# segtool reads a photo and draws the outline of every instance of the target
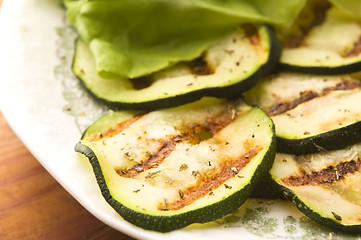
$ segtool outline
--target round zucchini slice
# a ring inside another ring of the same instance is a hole
[[[143,113],[125,112],[112,112],[98,120],[86,130],[80,142],[75,146],[75,150],[87,156],[92,166],[102,194],[107,202],[126,220],[142,228],[165,232],[184,227],[190,224],[207,222],[221,217],[232,212],[245,202],[251,191],[254,184],[268,172],[272,165],[275,153],[274,126],[271,119],[260,108],[247,105],[241,100],[228,101],[223,99],[206,98],[199,101],[179,107]]]
[[[280,60],[279,68],[284,71],[293,71],[314,74],[329,75],[342,74],[360,71],[361,67],[361,26],[359,21],[347,15],[341,10],[333,6],[325,0],[319,1],[314,1],[312,8],[307,8],[303,11],[293,27],[287,32],[283,32],[281,36],[283,44],[283,51]]]
[[[361,233],[361,189],[360,185],[361,181],[361,144],[359,143],[340,150],[298,156],[286,154],[277,153],[275,161],[270,173],[272,177],[283,189],[286,197],[290,199],[298,209],[311,219],[320,224],[336,230],[353,233]]]
[[[321,76],[292,73],[278,73],[262,80],[256,87],[245,94],[246,99],[251,103],[258,105],[262,108],[270,115],[274,122],[276,127],[277,143],[277,151],[280,152],[294,154],[298,155],[323,151],[339,149],[361,141],[361,104],[361,82],[356,75],[334,76]]]
[[[192,61],[179,63],[162,71],[136,79],[104,79],[97,74],[93,59],[88,47],[81,39],[77,39],[72,69],[75,74],[82,82],[85,87],[97,98],[109,105],[129,109],[155,109],[176,106],[198,100],[203,96],[226,97],[234,97],[254,86],[260,78],[269,74],[277,63],[281,53],[281,47],[272,29],[268,26],[257,26],[246,24],[239,28],[220,42],[207,50],[201,57]]]

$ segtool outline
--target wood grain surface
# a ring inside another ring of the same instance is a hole
[[[9,127],[1,113],[0,114],[0,240],[45,240],[70,239],[78,240],[82,239],[93,240],[109,240],[107,239],[127,240],[134,239],[107,226],[94,217],[57,183],[30,153]]]
[[[94,217],[66,192],[38,162],[15,135],[10,128],[0,113],[0,240],[25,240],[72,239],[76,240],[85,239],[92,239],[96,240],[109,239],[130,240],[131,238],[107,226]]]

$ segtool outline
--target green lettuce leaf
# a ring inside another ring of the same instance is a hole
[[[330,0],[330,2],[351,16],[355,17],[359,19],[361,18],[361,1],[359,0]]]
[[[163,0],[65,0],[68,18],[78,31],[80,36],[89,46],[94,57],[99,75],[106,78],[134,78],[149,74],[181,61],[191,60],[201,55],[203,51],[216,42],[242,23],[246,22],[265,23],[274,25],[278,27],[286,27],[290,25],[304,5],[306,0]]]

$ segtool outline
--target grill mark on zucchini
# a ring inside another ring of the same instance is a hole
[[[298,98],[288,102],[284,102],[278,103],[274,105],[269,109],[268,114],[271,116],[273,116],[281,114],[286,112],[292,109],[297,107],[297,106],[314,98],[319,96],[320,95],[313,91],[306,91],[299,94],[302,95]]]
[[[193,74],[201,76],[206,75],[210,75],[214,73],[215,72],[208,64],[203,58],[197,58],[189,63],[189,67],[191,71]]]
[[[171,153],[176,147],[176,145],[184,141],[188,141],[192,144],[197,144],[203,140],[198,134],[202,131],[208,132],[213,135],[228,125],[235,119],[239,116],[240,112],[235,109],[237,102],[237,100],[229,105],[225,110],[221,112],[215,117],[206,119],[202,124],[195,123],[190,126],[180,129],[183,133],[173,137],[167,140],[163,139],[155,140],[156,141],[163,141],[158,151],[152,154],[146,159],[128,169],[115,169],[116,173],[122,177],[132,178],[143,172],[153,168],[157,168]],[[118,125],[119,129],[110,129],[106,132],[110,132],[109,134],[115,135],[115,133],[122,132],[118,130],[124,130],[131,124],[141,117],[139,115],[138,118],[134,120],[133,117],[122,123]],[[107,137],[104,133],[102,137]]]
[[[210,67],[207,62],[202,56],[191,61],[185,63],[188,67],[190,72],[191,72],[195,75],[200,76],[210,75],[215,73],[215,70]],[[142,77],[137,78],[129,79],[133,87],[133,89],[138,90],[144,89],[150,87],[153,83],[154,82],[153,78],[154,74],[150,74],[150,75]]]
[[[343,90],[351,90],[357,88],[361,88],[361,82],[341,81],[343,82],[338,83],[336,86],[323,89],[323,93],[326,94],[332,91]]]
[[[153,78],[152,80],[153,75],[150,75],[146,76],[137,78],[129,79],[133,87],[133,89],[138,90],[144,89],[150,87],[153,83]]]
[[[293,186],[295,187],[300,186],[311,185],[315,185],[327,183],[331,183],[343,179],[347,174],[351,174],[356,172],[360,169],[361,163],[361,159],[357,158],[358,159],[340,163],[335,166],[329,166],[319,171],[314,171],[310,173],[306,173],[303,169],[302,171],[301,169],[302,175],[298,176],[290,176],[286,178],[282,179],[282,182],[289,186]]]
[[[159,204],[158,209],[164,211],[174,210],[178,210],[207,195],[213,192],[211,191],[221,186],[225,182],[231,178],[236,176],[240,170],[244,168],[263,148],[259,146],[252,149],[235,160],[227,159],[221,162],[221,164],[214,168],[208,171],[197,174],[197,180],[196,184],[188,186],[185,188],[178,191],[183,194],[180,194],[180,198],[172,202],[166,201]],[[232,188],[232,186],[226,185],[227,190]]]
[[[226,110],[226,111],[222,112],[217,116],[211,119],[206,119],[202,124],[196,123],[192,124],[190,128],[195,134],[201,131],[205,131],[210,133],[215,134],[222,129],[228,125],[235,119],[239,116],[240,112],[235,109],[235,108],[231,107]]]
[[[141,114],[137,114],[139,115],[134,115],[130,117],[126,120],[120,123],[118,123],[116,127],[114,127],[110,128],[103,132],[99,134],[88,137],[87,136],[87,141],[91,142],[96,141],[100,141],[98,140],[109,138],[121,132],[130,127],[133,123],[137,121],[145,115]]]
[[[260,36],[257,29],[256,29],[254,25],[250,24],[242,24],[242,28],[244,29],[246,37],[248,38],[251,44],[255,46],[259,46],[261,42]]]
[[[342,56],[342,57],[347,58],[355,57],[359,55],[361,52],[361,35],[358,40],[354,43],[353,48],[343,55]]]
[[[294,21],[297,23],[292,28],[289,34],[280,38],[284,40],[282,42],[284,47],[289,48],[296,48],[302,46],[304,42],[305,37],[310,33],[313,28],[321,24],[325,21],[328,11],[332,5],[326,0],[320,0],[316,1],[312,1],[310,5],[302,10],[298,18],[303,20]]]
[[[254,49],[257,55],[258,54],[260,57],[262,54],[262,42],[261,37],[258,32],[254,25],[250,24],[242,24],[241,28],[242,27],[243,28],[245,32],[245,36],[249,41],[251,45]],[[241,59],[235,63],[238,66],[242,59]]]
[[[164,142],[160,148],[155,154],[151,154],[151,156],[144,161],[135,165],[129,169],[115,169],[115,170],[121,177],[132,178],[143,172],[153,168],[157,168],[169,155],[175,148],[177,143],[188,140],[194,139],[194,136],[189,134],[182,134],[184,135],[180,135],[176,136],[169,140]]]
[[[315,98],[324,96],[334,91],[347,90],[353,90],[351,89],[361,88],[361,82],[356,82],[346,81],[346,80],[337,84],[333,87],[324,88],[321,92],[322,93],[317,93],[311,90],[302,92],[300,93],[300,97],[287,102],[283,102],[277,103],[270,107],[267,113],[271,116],[279,115],[297,107],[299,105]]]
[[[199,76],[210,75],[215,73],[215,69],[213,69],[209,66],[207,62],[203,57],[200,57],[188,63],[190,69],[192,73]],[[254,48],[258,50],[258,49],[262,50],[260,49],[261,43],[261,38],[259,34],[258,29],[252,24],[242,24],[241,27],[245,32],[245,36],[249,41]],[[224,49],[225,52],[229,54],[233,54],[233,50]],[[232,39],[235,43],[238,39]],[[241,63],[237,62],[235,63],[237,66]]]

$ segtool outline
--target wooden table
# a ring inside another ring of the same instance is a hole
[[[0,112],[0,240],[25,240],[72,239],[77,240],[84,239],[89,240],[106,239],[130,240],[131,238],[107,226],[94,217],[66,192],[38,162],[15,135],[8,125]]]
[[[65,191],[39,163],[31,154],[16,136],[10,128],[3,117],[0,112],[0,240],[42,240],[71,239],[78,240],[82,239],[91,240],[113,239],[124,240],[130,240],[131,238],[105,225],[93,216]]]

